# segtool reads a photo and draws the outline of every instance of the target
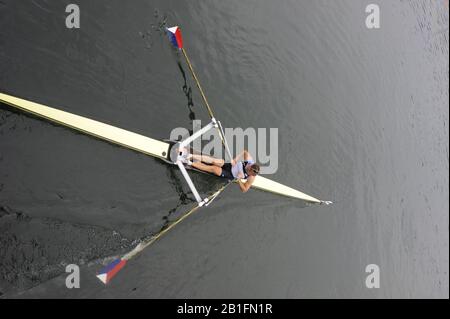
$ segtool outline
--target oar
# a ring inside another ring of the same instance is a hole
[[[129,260],[135,257],[140,254],[143,250],[155,242],[174,227],[192,214],[196,211],[201,207],[199,204],[197,204],[177,219],[168,224],[168,225],[156,234],[145,240],[141,242],[132,250],[126,254],[121,257],[116,259],[105,267],[97,274],[97,278],[105,284],[109,283],[112,278],[124,267]],[[208,205],[229,185],[232,183],[230,181],[208,197]]]
[[[211,107],[207,100],[203,90],[201,86],[197,76],[188,57],[185,49],[184,49],[182,37],[180,28],[177,26],[173,26],[175,27],[166,28],[167,34],[173,46],[178,49],[182,52],[185,58],[191,73],[200,92],[202,99],[210,117],[213,122],[217,124],[216,128],[217,128],[223,144],[231,161],[233,159],[232,155],[225,137],[225,135],[220,121],[217,121],[215,117]]]

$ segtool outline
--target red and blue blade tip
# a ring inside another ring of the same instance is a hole
[[[174,47],[181,49],[183,48],[183,44],[182,40],[181,31],[179,27],[177,26],[173,26],[175,27],[166,28],[167,34],[170,40]]]
[[[122,259],[116,259],[111,263],[101,270],[97,276],[104,284],[106,284],[124,267],[127,261],[128,260]]]

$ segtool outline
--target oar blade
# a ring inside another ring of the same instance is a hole
[[[105,284],[108,284],[111,279],[124,267],[127,261],[127,260],[119,258],[115,260],[105,267],[98,273],[97,278]]]
[[[166,28],[167,34],[172,44],[175,48],[182,49],[183,47],[183,42],[181,33],[181,29],[177,26]]]

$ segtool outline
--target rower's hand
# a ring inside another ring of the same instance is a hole
[[[231,161],[231,165],[234,166],[236,165],[236,160],[232,159]]]

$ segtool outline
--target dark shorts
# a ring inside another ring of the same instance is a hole
[[[231,163],[224,163],[224,165],[222,167],[222,173],[220,177],[225,178],[229,180],[234,180],[234,178],[231,171],[232,166]]]

